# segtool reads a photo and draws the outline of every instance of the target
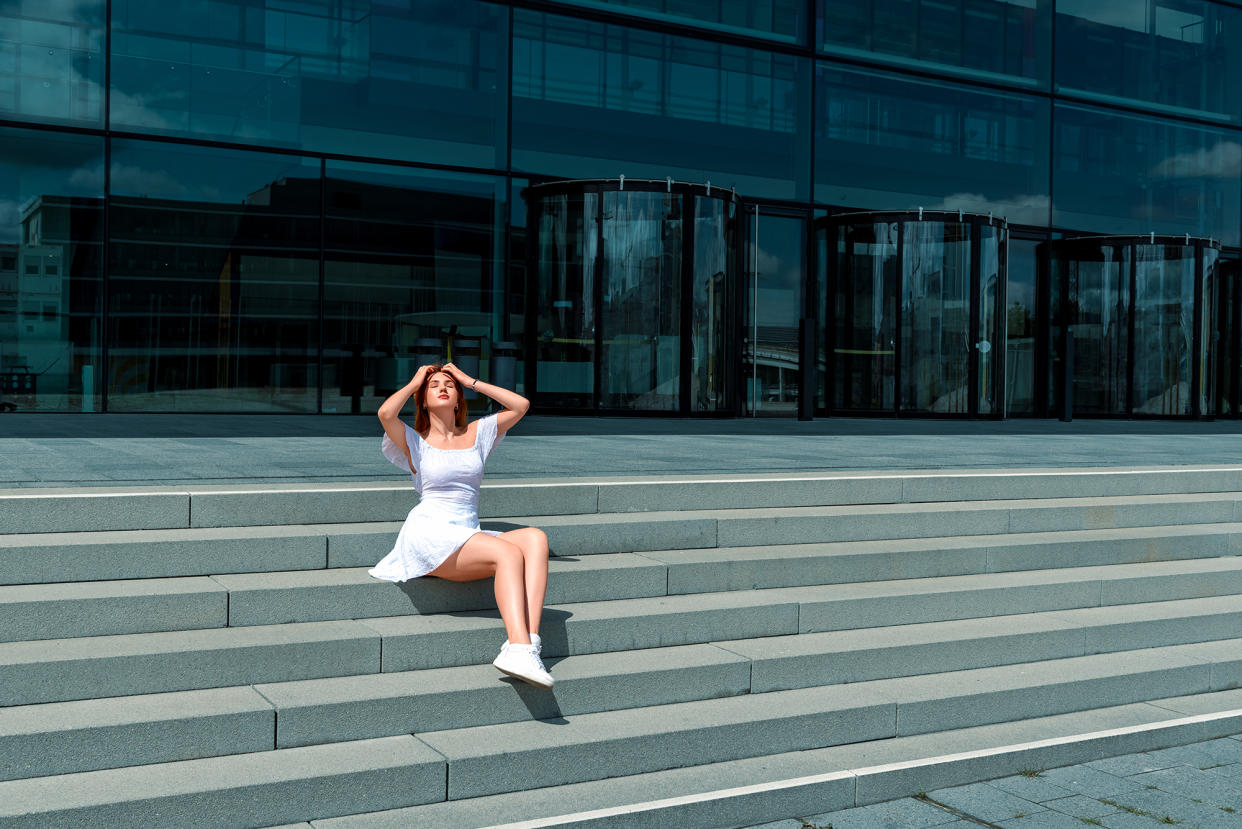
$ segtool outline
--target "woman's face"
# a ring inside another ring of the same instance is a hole
[[[426,407],[430,410],[446,409],[451,413],[458,405],[458,390],[455,382],[451,376],[442,372],[438,372],[431,375],[427,382],[427,390],[425,400]]]

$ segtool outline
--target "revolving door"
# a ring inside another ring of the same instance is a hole
[[[563,411],[639,411],[702,415],[735,413],[737,391],[736,276],[739,264],[738,200],[732,191],[699,184],[623,179],[558,182],[527,187],[529,250],[527,304],[525,385],[535,405]]]
[[[819,220],[821,282],[826,288],[826,354],[822,363],[827,413],[1003,417],[1006,330],[1005,305],[1008,235],[1006,221],[983,215],[920,210],[916,211],[838,214]]]
[[[1216,387],[1220,288],[1217,276],[1220,244],[1210,239],[1150,234],[1139,236],[1085,237],[1046,243],[1050,277],[1052,332],[1048,365],[1051,410],[1065,415],[1159,417],[1208,417],[1216,414]]]

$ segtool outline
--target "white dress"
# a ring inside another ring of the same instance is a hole
[[[480,529],[477,509],[480,484],[486,459],[503,437],[497,430],[497,414],[491,414],[477,420],[475,445],[469,448],[446,450],[431,446],[413,429],[403,422],[406,441],[415,470],[410,470],[409,461],[399,447],[385,434],[381,444],[382,453],[393,464],[410,473],[421,500],[408,514],[392,549],[368,574],[386,581],[400,582],[425,575],[435,569],[476,532],[499,536],[499,532]]]

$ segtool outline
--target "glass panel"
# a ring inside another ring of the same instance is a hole
[[[573,196],[545,196],[540,201],[537,244],[538,318],[536,335],[538,342],[537,387],[539,403],[562,408],[585,408],[594,406],[594,377],[596,322],[594,297],[597,261],[601,249],[598,235],[602,228],[599,215],[600,199],[596,193]]]
[[[1074,386],[1074,412],[1085,414],[1125,414],[1128,410],[1128,342],[1130,322],[1130,247],[1102,246],[1080,255],[1077,260],[1066,259],[1056,263],[1057,272],[1064,267],[1068,279],[1065,318],[1074,336],[1073,380]]]
[[[805,5],[804,0],[693,0],[558,0],[567,5],[631,14],[651,19],[678,23],[695,27],[762,37],[792,43],[801,41]]]
[[[1234,258],[1221,258],[1219,262],[1219,289],[1216,319],[1219,333],[1216,355],[1217,395],[1217,411],[1220,416],[1237,417],[1237,409],[1235,405],[1239,375],[1242,371],[1242,362],[1239,358],[1237,347],[1238,343],[1237,314],[1240,300],[1238,280],[1239,276],[1238,260]]]
[[[724,183],[751,197],[805,198],[809,154],[809,62],[796,57],[518,9],[514,11],[513,168],[575,178],[610,178],[623,174],[632,179],[676,179]]]
[[[123,411],[234,411],[315,412],[317,399],[320,162],[289,156],[115,139],[112,148],[110,208],[109,410]]]
[[[439,173],[377,165],[329,162],[326,175],[324,387],[323,411],[372,412],[388,396],[409,381],[421,364],[446,359],[453,329],[454,360],[468,374],[513,389],[517,378],[512,347],[495,354],[493,344],[512,341],[503,312],[503,182],[489,177]],[[471,408],[484,407],[488,399],[467,389],[466,396]]]
[[[898,224],[893,222],[841,227],[837,244],[838,265],[834,290],[835,312],[835,341],[834,346],[835,374],[834,407],[843,410],[894,410],[896,326],[896,304],[899,276],[897,256]]]
[[[1152,415],[1186,415],[1191,412],[1192,340],[1194,332],[1195,274],[1195,248],[1140,244],[1136,249],[1136,268],[1134,310],[1134,413]]]
[[[1143,2],[1108,3],[1097,0],[1058,0],[1056,18],[1057,89],[1089,96],[1106,103],[1143,104],[1172,114],[1232,122],[1242,121],[1242,55],[1235,46],[1242,38],[1242,9],[1203,0],[1147,0]]]
[[[728,295],[735,273],[733,250],[735,227],[735,204],[718,199],[695,196],[694,258],[692,265],[692,278],[694,307],[690,340],[691,356],[691,394],[690,407],[692,412],[729,410],[733,404],[727,379],[729,375],[728,359],[732,348],[736,347],[729,334],[731,323],[728,313]]]
[[[184,134],[330,152],[490,167],[503,165],[507,49],[506,8],[473,0],[432,0],[410,4],[374,3],[369,0],[342,0],[332,3],[292,3],[279,0],[210,0],[186,5],[139,0],[113,0],[111,126],[167,134]]]
[[[103,142],[101,138],[19,129],[0,129],[0,415],[7,411],[99,411],[101,371],[100,354],[103,174]]]
[[[1216,318],[1216,296],[1219,290],[1219,274],[1218,269],[1219,251],[1206,246],[1202,249],[1203,259],[1200,296],[1202,314],[1196,344],[1199,360],[1199,414],[1203,416],[1214,415],[1216,375],[1214,357],[1215,351],[1221,346]]]
[[[979,328],[977,340],[971,343],[977,356],[978,368],[977,414],[982,415],[994,414],[998,402],[997,381],[998,360],[1005,358],[1000,349],[1004,342],[1004,335],[997,307],[1005,278],[1004,261],[1007,249],[1006,229],[998,226],[980,225],[980,275],[978,303]]]
[[[799,324],[802,300],[802,283],[805,270],[805,223],[801,218],[772,216],[759,213],[757,247],[752,260],[757,266],[757,273],[752,274],[753,283],[747,287],[747,337],[753,346],[744,350],[743,372],[747,379],[747,410],[757,414],[796,415],[799,389]]]
[[[819,97],[817,101],[815,195],[817,201],[860,208],[890,209],[919,207],[991,213],[1017,223],[1047,225],[1049,215],[1047,134],[1048,102],[1012,93],[1000,95],[948,84],[904,79],[888,74],[850,70],[819,64]]]
[[[105,0],[75,0],[71,2],[12,2],[0,3],[0,116],[23,120],[96,126],[102,125],[104,69],[104,20]]]
[[[969,355],[973,342],[970,332],[970,226],[965,224],[930,222],[905,222],[904,227],[901,343],[902,347],[902,409],[927,412],[965,414],[969,412]]]
[[[1055,119],[1054,188],[1056,195],[1052,221],[1058,225],[1086,231],[1117,233],[1185,233],[1224,240],[1226,244],[1238,244],[1242,212],[1238,173],[1242,158],[1242,147],[1233,131],[1199,128],[1151,117],[1135,117],[1081,107],[1057,105]]]
[[[678,407],[680,375],[680,328],[683,196],[665,193],[624,191],[604,193],[602,299],[600,318],[603,328],[601,407],[652,410],[673,410]]]
[[[885,60],[893,64],[923,70],[955,72],[972,78],[1046,88],[1048,83],[1052,0],[824,0],[817,0],[817,41],[824,50],[836,55]]]
[[[1006,387],[1006,410],[1008,415],[1036,415],[1035,398],[1036,334],[1038,319],[1036,292],[1038,264],[1037,255],[1038,242],[1010,238],[1008,245],[1008,263],[1006,289],[1007,310]]]

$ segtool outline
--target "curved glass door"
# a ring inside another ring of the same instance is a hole
[[[832,358],[835,370],[832,399],[833,409],[860,412],[893,410],[895,401],[897,318],[896,305],[899,277],[897,256],[899,223],[886,221],[842,226],[837,242],[837,268],[833,301],[835,313],[829,312],[829,319],[834,320]]]
[[[829,245],[835,236],[836,252],[827,316],[832,322],[830,371],[832,411],[972,416],[1004,414],[999,392],[1004,386],[1004,359],[992,349],[1006,341],[1004,316],[1007,227],[992,218],[951,213],[855,214],[831,217],[827,221]]]
[[[901,314],[902,410],[943,414],[969,414],[970,357],[973,340],[971,336],[971,226],[962,223],[914,222],[906,224],[903,253],[903,278]]]
[[[1178,417],[1210,415],[1215,411],[1218,298],[1216,271],[1219,249],[1211,240],[1149,236],[1089,238],[1049,242],[1056,358],[1050,362],[1053,409],[1064,414]],[[1064,357],[1072,356],[1072,397],[1066,401]]]
[[[529,205],[528,224],[533,236],[528,324],[529,352],[538,354],[538,361],[527,370],[526,383],[535,402],[552,408],[697,413],[729,412],[736,407],[734,376],[737,339],[733,318],[736,266],[736,203],[732,192],[697,185],[622,181],[559,182],[528,188],[524,193]]]

